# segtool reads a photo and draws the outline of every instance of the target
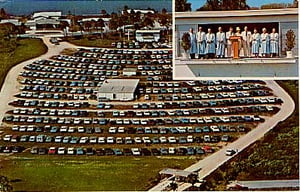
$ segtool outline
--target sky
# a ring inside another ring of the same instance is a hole
[[[251,7],[259,7],[264,4],[275,3],[293,3],[293,0],[247,0],[247,4]],[[202,6],[203,6],[206,1],[207,0],[188,0],[188,2],[192,4],[192,9],[193,11]]]

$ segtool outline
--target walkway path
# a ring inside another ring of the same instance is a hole
[[[20,84],[17,80],[20,72],[24,71],[23,67],[31,63],[36,60],[41,59],[47,59],[53,56],[58,54],[63,50],[67,48],[79,48],[76,46],[66,42],[62,42],[58,45],[51,44],[48,37],[43,37],[42,39],[45,44],[48,48],[48,52],[45,54],[35,58],[26,61],[19,64],[15,66],[9,71],[3,84],[2,88],[0,92],[0,125],[2,122],[2,120],[6,112],[7,111],[13,109],[13,106],[8,105],[8,103],[12,101],[14,99],[14,95],[21,91],[19,89]]]
[[[266,81],[268,87],[272,89],[275,95],[276,95],[284,101],[279,112],[270,118],[266,118],[264,123],[259,124],[256,128],[251,131],[234,142],[228,145],[224,148],[202,160],[185,169],[187,171],[193,172],[194,171],[198,171],[199,177],[200,180],[211,174],[215,170],[227,161],[233,157],[231,156],[226,156],[225,153],[226,149],[238,149],[239,152],[243,150],[259,139],[263,137],[266,133],[275,127],[279,122],[283,121],[291,115],[295,109],[295,104],[293,100],[285,90],[278,85],[275,81]],[[160,191],[164,190],[165,181],[153,187],[150,191]],[[189,184],[184,184],[184,186],[178,186],[179,191],[183,191],[192,185]]]

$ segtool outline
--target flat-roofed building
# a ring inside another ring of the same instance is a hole
[[[119,100],[123,101],[128,100],[133,100],[135,99],[136,91],[139,81],[139,79],[107,79],[109,80],[105,80],[102,85],[99,89],[98,94],[98,100],[108,99],[109,100]]]
[[[62,15],[62,12],[60,11],[51,11],[49,12],[36,12],[32,15],[32,19],[35,20],[37,20],[45,18],[60,19]]]
[[[17,19],[2,19],[0,22],[0,24],[5,23],[10,23],[15,25],[16,26],[21,26],[22,22],[21,22]]]
[[[139,42],[158,42],[160,39],[160,32],[162,31],[158,30],[153,29],[149,30],[137,30],[135,31],[136,39]]]

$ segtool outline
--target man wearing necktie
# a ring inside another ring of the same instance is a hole
[[[206,36],[204,31],[203,31],[201,26],[200,25],[199,30],[196,35],[197,39],[197,43],[198,47],[197,45],[198,51],[198,58],[204,58],[205,56],[206,46],[205,37],[206,39],[205,35]]]
[[[216,35],[217,47],[217,53],[216,51],[217,58],[224,58],[225,54],[225,48],[226,38],[225,34],[222,30],[222,27],[220,27],[219,26],[218,31]]]
[[[207,46],[206,47],[206,52],[208,56],[208,58],[214,58],[216,49],[215,38],[215,34],[211,32],[211,28],[208,28],[208,33],[206,35],[206,42]]]
[[[227,57],[232,57],[232,43],[230,39],[231,36],[234,36],[233,27],[230,27],[228,32],[226,32],[227,47]]]
[[[251,37],[251,33],[252,32],[248,31],[248,27],[246,26],[245,25],[244,30],[242,33],[242,44],[244,55],[244,57],[250,57],[250,45]]]

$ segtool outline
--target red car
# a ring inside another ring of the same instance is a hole
[[[50,147],[48,153],[49,154],[56,154],[56,148],[54,147]]]

